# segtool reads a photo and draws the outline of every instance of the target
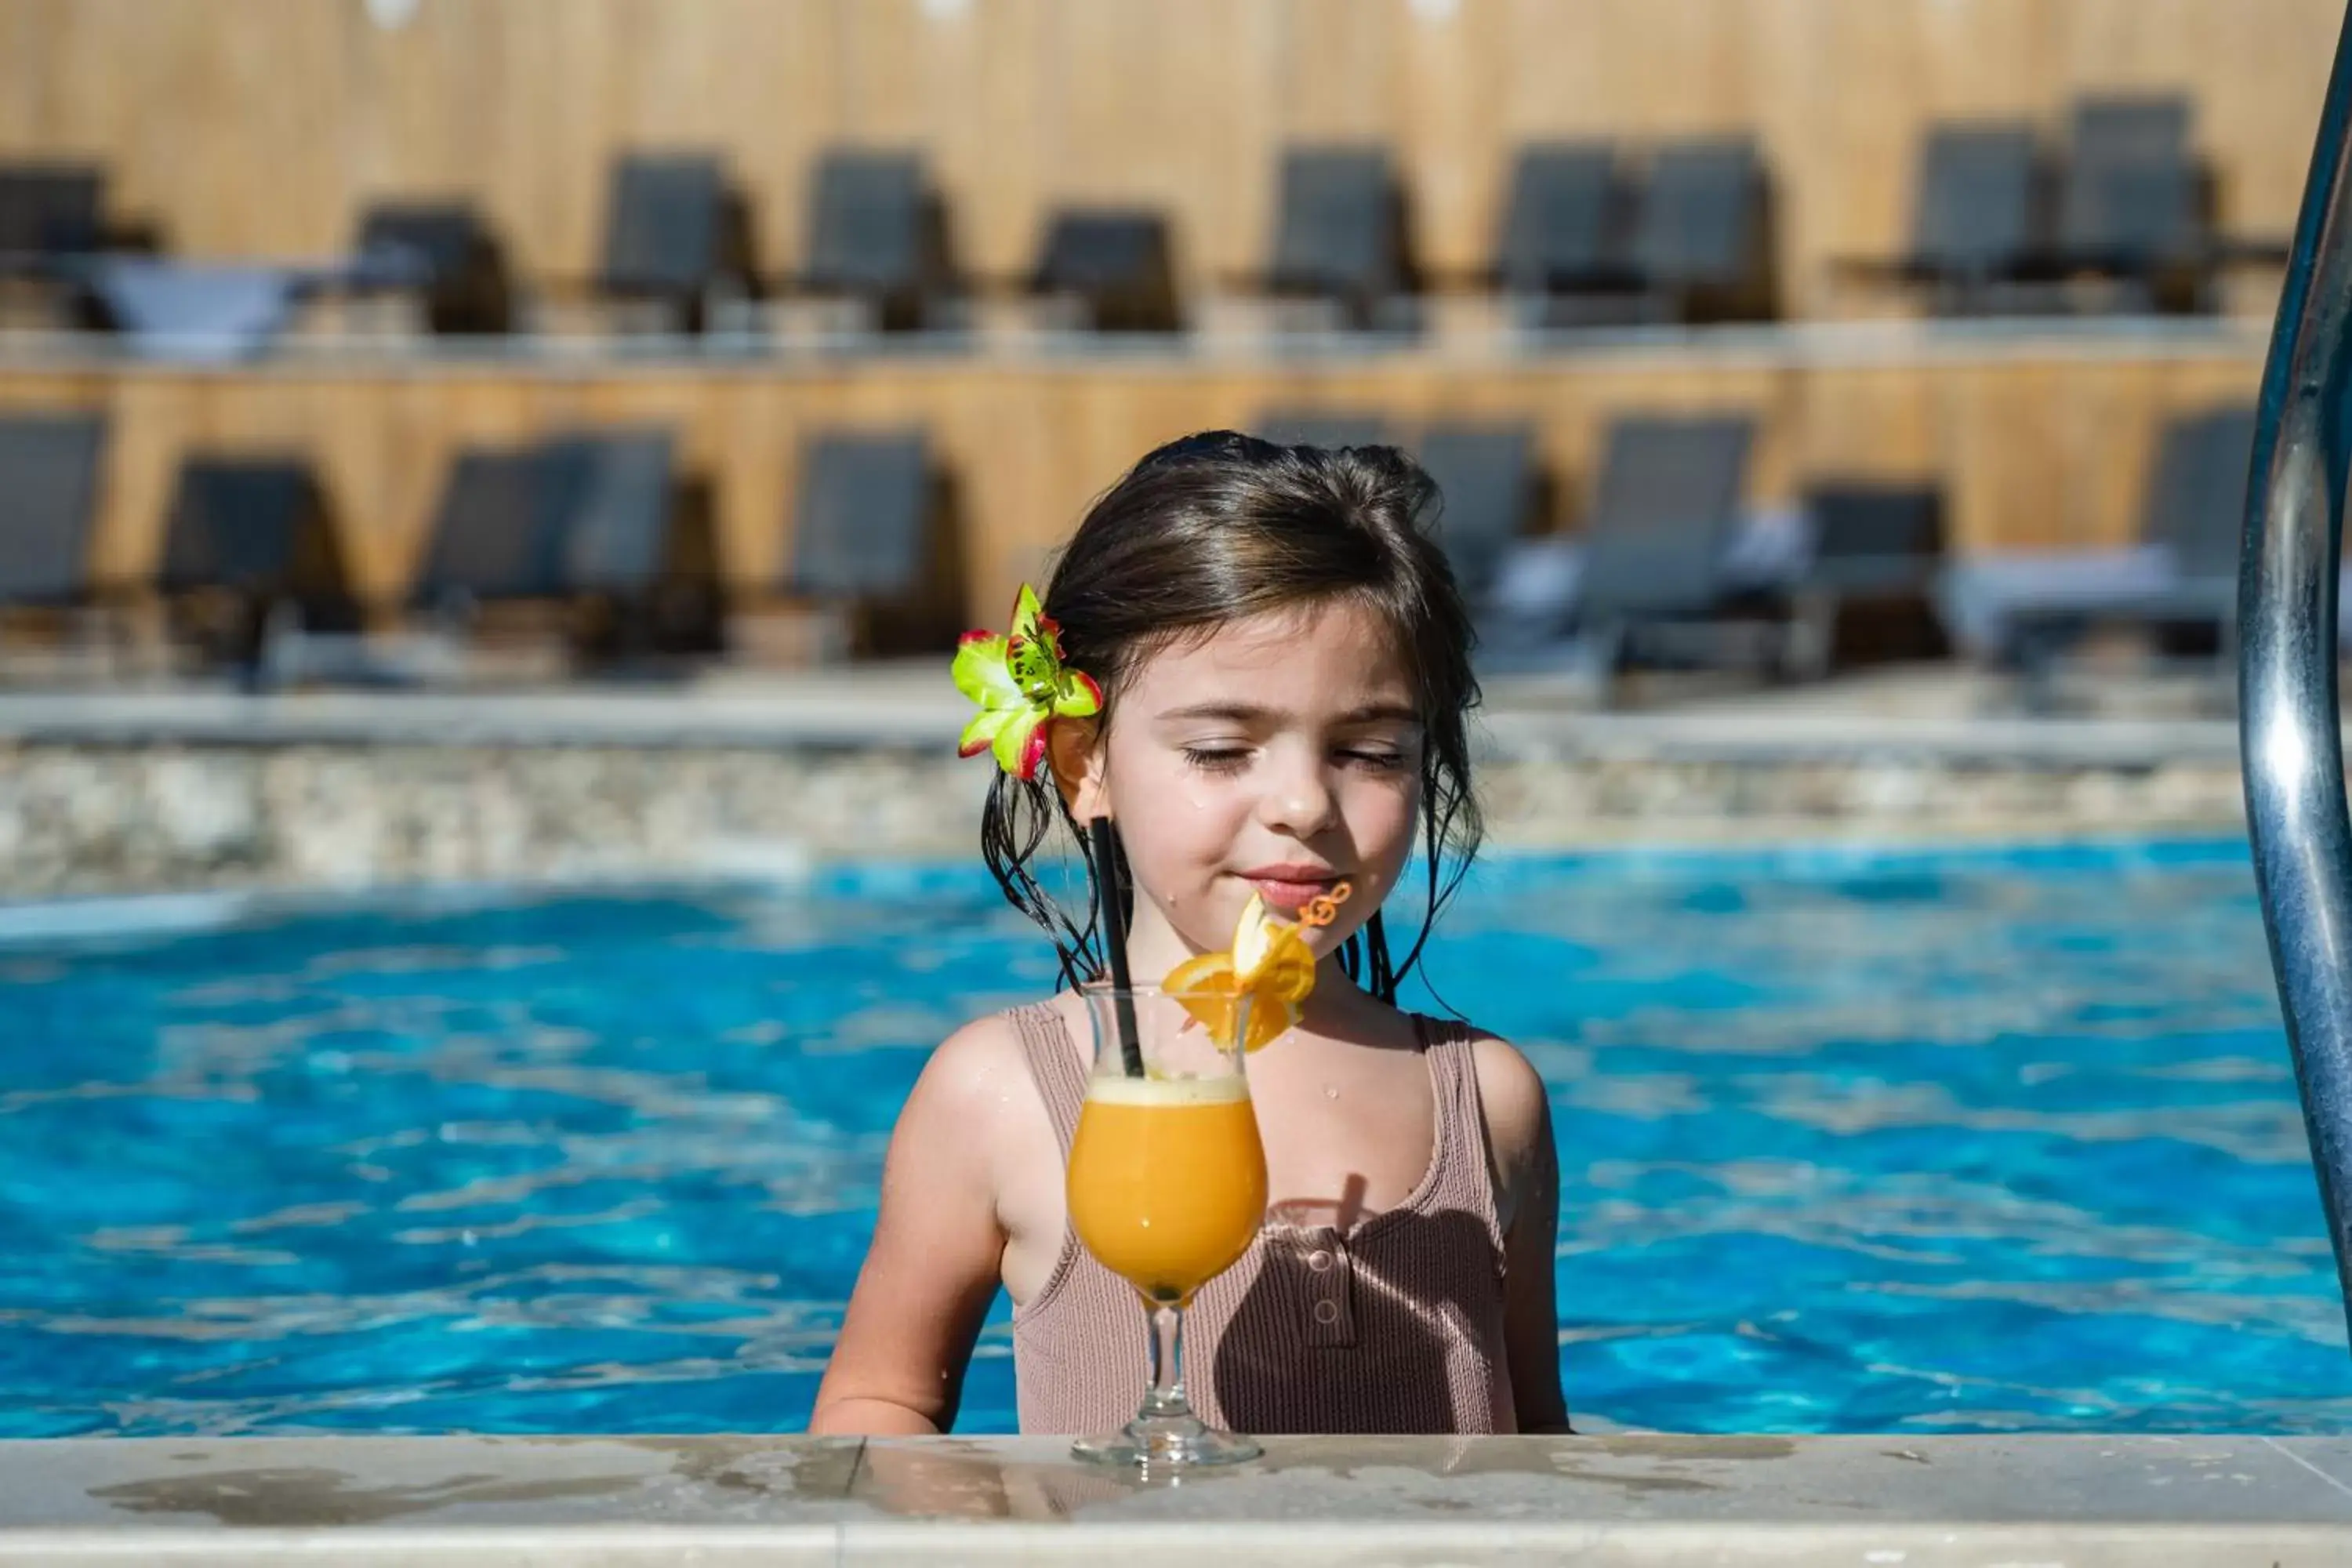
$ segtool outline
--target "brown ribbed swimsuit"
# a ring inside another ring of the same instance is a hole
[[[1202,1288],[1185,1317],[1185,1386],[1196,1411],[1212,1425],[1246,1433],[1492,1433],[1516,1430],[1505,1348],[1503,1246],[1467,1029],[1445,1021],[1415,1017],[1437,1108],[1431,1166],[1405,1203],[1347,1229],[1266,1224],[1237,1265]],[[1146,1390],[1147,1321],[1135,1289],[1088,1255],[1066,1228],[1048,1281],[1013,1317],[1019,1426],[1026,1435],[1112,1432],[1132,1418]],[[1043,1005],[1011,1011],[1066,1160],[1086,1090],[1086,1070],[1058,1014]]]

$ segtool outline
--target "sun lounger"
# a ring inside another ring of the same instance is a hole
[[[0,416],[0,496],[5,497],[5,527],[0,529],[0,605],[62,606],[87,602],[93,595],[89,553],[99,483],[99,463],[105,439],[105,420],[97,415],[17,415]]]
[[[1575,670],[1604,682],[1624,667],[1653,663],[1764,668],[1784,657],[1789,624],[1781,613],[1736,615],[1754,595],[1730,562],[1740,531],[1752,421],[1743,416],[1633,416],[1612,425],[1594,500],[1580,540],[1528,540],[1507,551],[1479,617],[1483,666],[1491,670]]]
[[[425,325],[435,334],[493,334],[508,332],[512,325],[511,289],[501,249],[495,237],[475,209],[461,203],[389,202],[373,205],[363,215],[355,243],[363,262],[379,257],[407,267],[409,277],[383,287],[415,293]]]
[[[339,555],[326,520],[324,497],[308,463],[299,458],[237,457],[196,454],[182,463],[155,584],[167,596],[214,590],[265,601],[303,586],[316,593],[344,587]]]
[[[1492,586],[1499,563],[1515,541],[1521,537],[1541,505],[1541,485],[1534,460],[1534,434],[1528,426],[1446,424],[1425,427],[1420,444],[1419,459],[1438,488],[1441,499],[1438,535],[1466,601],[1481,603]]]
[[[10,326],[58,331],[101,325],[82,280],[69,266],[104,248],[108,239],[104,216],[105,173],[94,164],[45,161],[0,163],[0,304],[7,312],[0,321]]]
[[[409,596],[412,608],[462,619],[481,605],[555,597],[562,589],[559,559],[563,479],[561,463],[542,446],[462,450],[453,459],[437,504],[425,559],[413,580]]]
[[[1144,210],[1073,209],[1057,213],[1052,220],[1029,286],[1033,295],[1074,301],[1081,310],[1080,326],[1096,331],[1167,333],[1182,329],[1168,224],[1164,215]]]
[[[105,175],[102,169],[89,164],[43,162],[0,163],[0,264],[37,263],[52,258],[91,254],[102,248],[105,237],[104,208]]]
[[[810,663],[951,644],[962,602],[947,488],[922,429],[912,428],[817,433],[803,444],[789,550],[766,604],[739,605],[730,635],[740,648],[773,662]]]
[[[835,147],[823,154],[814,174],[808,200],[806,260],[790,286],[802,294],[857,301],[866,312],[866,325],[878,331],[908,331],[953,325],[955,278],[944,205],[933,188],[919,153]]]
[[[1320,300],[1333,310],[1336,324],[1346,331],[1409,330],[1418,321],[1413,296],[1417,282],[1411,256],[1404,195],[1387,151],[1378,146],[1334,145],[1292,148],[1285,153],[1280,174],[1275,248],[1264,282],[1268,294]]]
[[[5,527],[0,527],[0,612],[22,609],[71,616],[71,632],[83,651],[102,662],[110,661],[115,643],[91,569],[91,547],[107,426],[102,416],[79,414],[36,415],[0,416],[0,512],[5,512]]]
[[[1631,322],[1654,319],[1656,310],[1628,256],[1634,196],[1612,144],[1603,142],[1536,143],[1521,148],[1515,160],[1494,270],[1496,282],[1521,325],[1540,330]]]
[[[399,684],[460,678],[473,666],[505,662],[536,670],[600,654],[640,655],[651,643],[650,621],[669,573],[679,489],[674,475],[675,438],[667,428],[623,426],[562,432],[524,447],[464,449],[453,458],[406,602],[419,629],[406,637],[362,640],[292,637],[270,651],[272,678],[282,682],[313,679]]]
[[[2175,467],[2158,467],[2158,494],[2150,499],[2153,537],[2172,550],[2175,566],[2184,584],[2228,587],[2232,613],[2256,421],[2255,410],[2249,405],[2219,408],[2185,423],[2185,449]]]
[[[2192,154],[2189,139],[2191,108],[2186,97],[2168,95],[2146,98],[2084,99],[2074,111],[2068,161],[2061,188],[2053,261],[2060,274],[2094,274],[2116,283],[2113,302],[2126,308],[2200,309],[2214,260],[2210,182]]]
[[[194,649],[207,667],[233,667],[249,679],[258,679],[268,637],[295,631],[352,631],[358,616],[322,491],[308,462],[299,458],[197,456],[187,458],[180,469],[155,584],[168,608],[173,641]]]
[[[1797,632],[1791,657],[1799,673],[1823,676],[1839,661],[1842,627],[1852,611],[1903,617],[1897,647],[1926,652],[1934,643],[1917,634],[1924,624],[1932,630],[1930,605],[1943,551],[1942,493],[1931,486],[1827,480],[1811,486],[1804,507],[1809,547],[1790,585]]]
[[[1656,298],[1666,319],[1690,322],[1770,320],[1778,311],[1770,188],[1759,149],[1752,138],[1736,137],[1670,144],[1657,150],[1651,161],[1635,222],[1630,260],[1644,289]]]
[[[672,469],[676,438],[666,427],[619,427],[563,433],[520,449],[482,449],[459,453],[444,492],[426,558],[412,589],[411,601],[420,608],[466,610],[484,605],[533,601],[571,601],[592,595],[625,598],[650,593],[661,574],[675,489]]]
[[[2253,411],[2230,407],[2175,420],[2159,436],[2144,500],[2142,537],[2135,546],[2105,552],[1979,556],[1948,568],[1938,589],[1938,609],[1956,645],[1988,665],[2021,673],[2023,696],[2030,705],[2044,705],[2059,658],[2098,626],[2117,626],[2208,641],[2216,651],[2226,650],[2236,608],[2236,561],[2253,437]]]
[[[1858,276],[1925,288],[1935,315],[1965,316],[2003,313],[2019,308],[2018,285],[2032,277],[2047,247],[2049,172],[2033,129],[2023,123],[1948,123],[1932,127],[1920,149],[1908,248],[1895,258],[1845,263],[1842,269]]]
[[[921,546],[931,481],[926,437],[918,429],[858,433],[835,432],[816,437],[805,450],[791,557],[782,586],[797,594],[846,600],[900,595],[915,583],[925,563]]]
[[[558,581],[560,596],[573,609],[572,648],[576,657],[640,662],[658,647],[662,595],[671,586],[679,542],[681,489],[675,473],[677,436],[667,426],[639,426],[576,431],[550,440],[548,458],[561,486]]]
[[[665,426],[614,427],[561,435],[548,444],[549,460],[566,489],[561,501],[559,590],[566,595],[603,595],[622,600],[639,600],[657,586],[664,570],[675,494],[675,433]]]
[[[1588,552],[1578,609],[1582,634],[1599,643],[1617,645],[1620,658],[1638,657],[1644,638],[1684,626],[1706,626],[1727,597],[1724,561],[1739,525],[1753,423],[1744,417],[1635,417],[1622,419],[1613,426],[1587,535]]]
[[[647,301],[660,309],[667,330],[699,332],[708,323],[711,306],[724,294],[754,295],[759,288],[747,205],[717,155],[698,153],[629,153],[613,164],[595,289],[607,300]]]

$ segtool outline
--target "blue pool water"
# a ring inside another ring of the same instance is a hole
[[[974,871],[837,873],[814,888],[396,904],[142,935],[10,936],[0,963],[0,1434],[793,1429],[803,1422],[869,1230],[887,1129],[929,1046],[961,1018],[1048,989],[1045,950]],[[1491,863],[1451,915],[1433,966],[1445,997],[1523,1046],[1551,1086],[1562,1157],[1561,1350],[1572,1406],[1622,1423],[1694,1430],[2340,1429],[2352,1411],[2352,1376],[2242,847],[2211,844],[2004,853],[1615,856]],[[1001,1302],[971,1379],[964,1429],[1009,1429],[1012,1370]]]

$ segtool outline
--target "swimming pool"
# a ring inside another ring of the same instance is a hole
[[[886,1131],[929,1046],[963,1017],[1047,989],[1045,952],[974,870],[866,868],[795,889],[642,889],[539,900],[448,895],[180,929],[42,936],[57,917],[17,912],[0,960],[0,1436],[327,1431],[784,1430],[803,1424],[867,1236]],[[1571,1406],[1625,1424],[1694,1430],[2339,1429],[2352,1414],[2352,1375],[2242,845],[2204,843],[2001,851],[1619,854],[1491,861],[1449,918],[1433,972],[1445,998],[1522,1044],[1551,1085],[1563,1163],[1561,1345]],[[968,1388],[964,1429],[1010,1429],[1010,1347],[1001,1302]]]

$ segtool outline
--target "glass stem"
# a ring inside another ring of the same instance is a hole
[[[1170,1303],[1148,1302],[1150,1322],[1150,1384],[1139,1415],[1139,1420],[1183,1419],[1192,1415],[1182,1382],[1181,1355],[1182,1308]]]

